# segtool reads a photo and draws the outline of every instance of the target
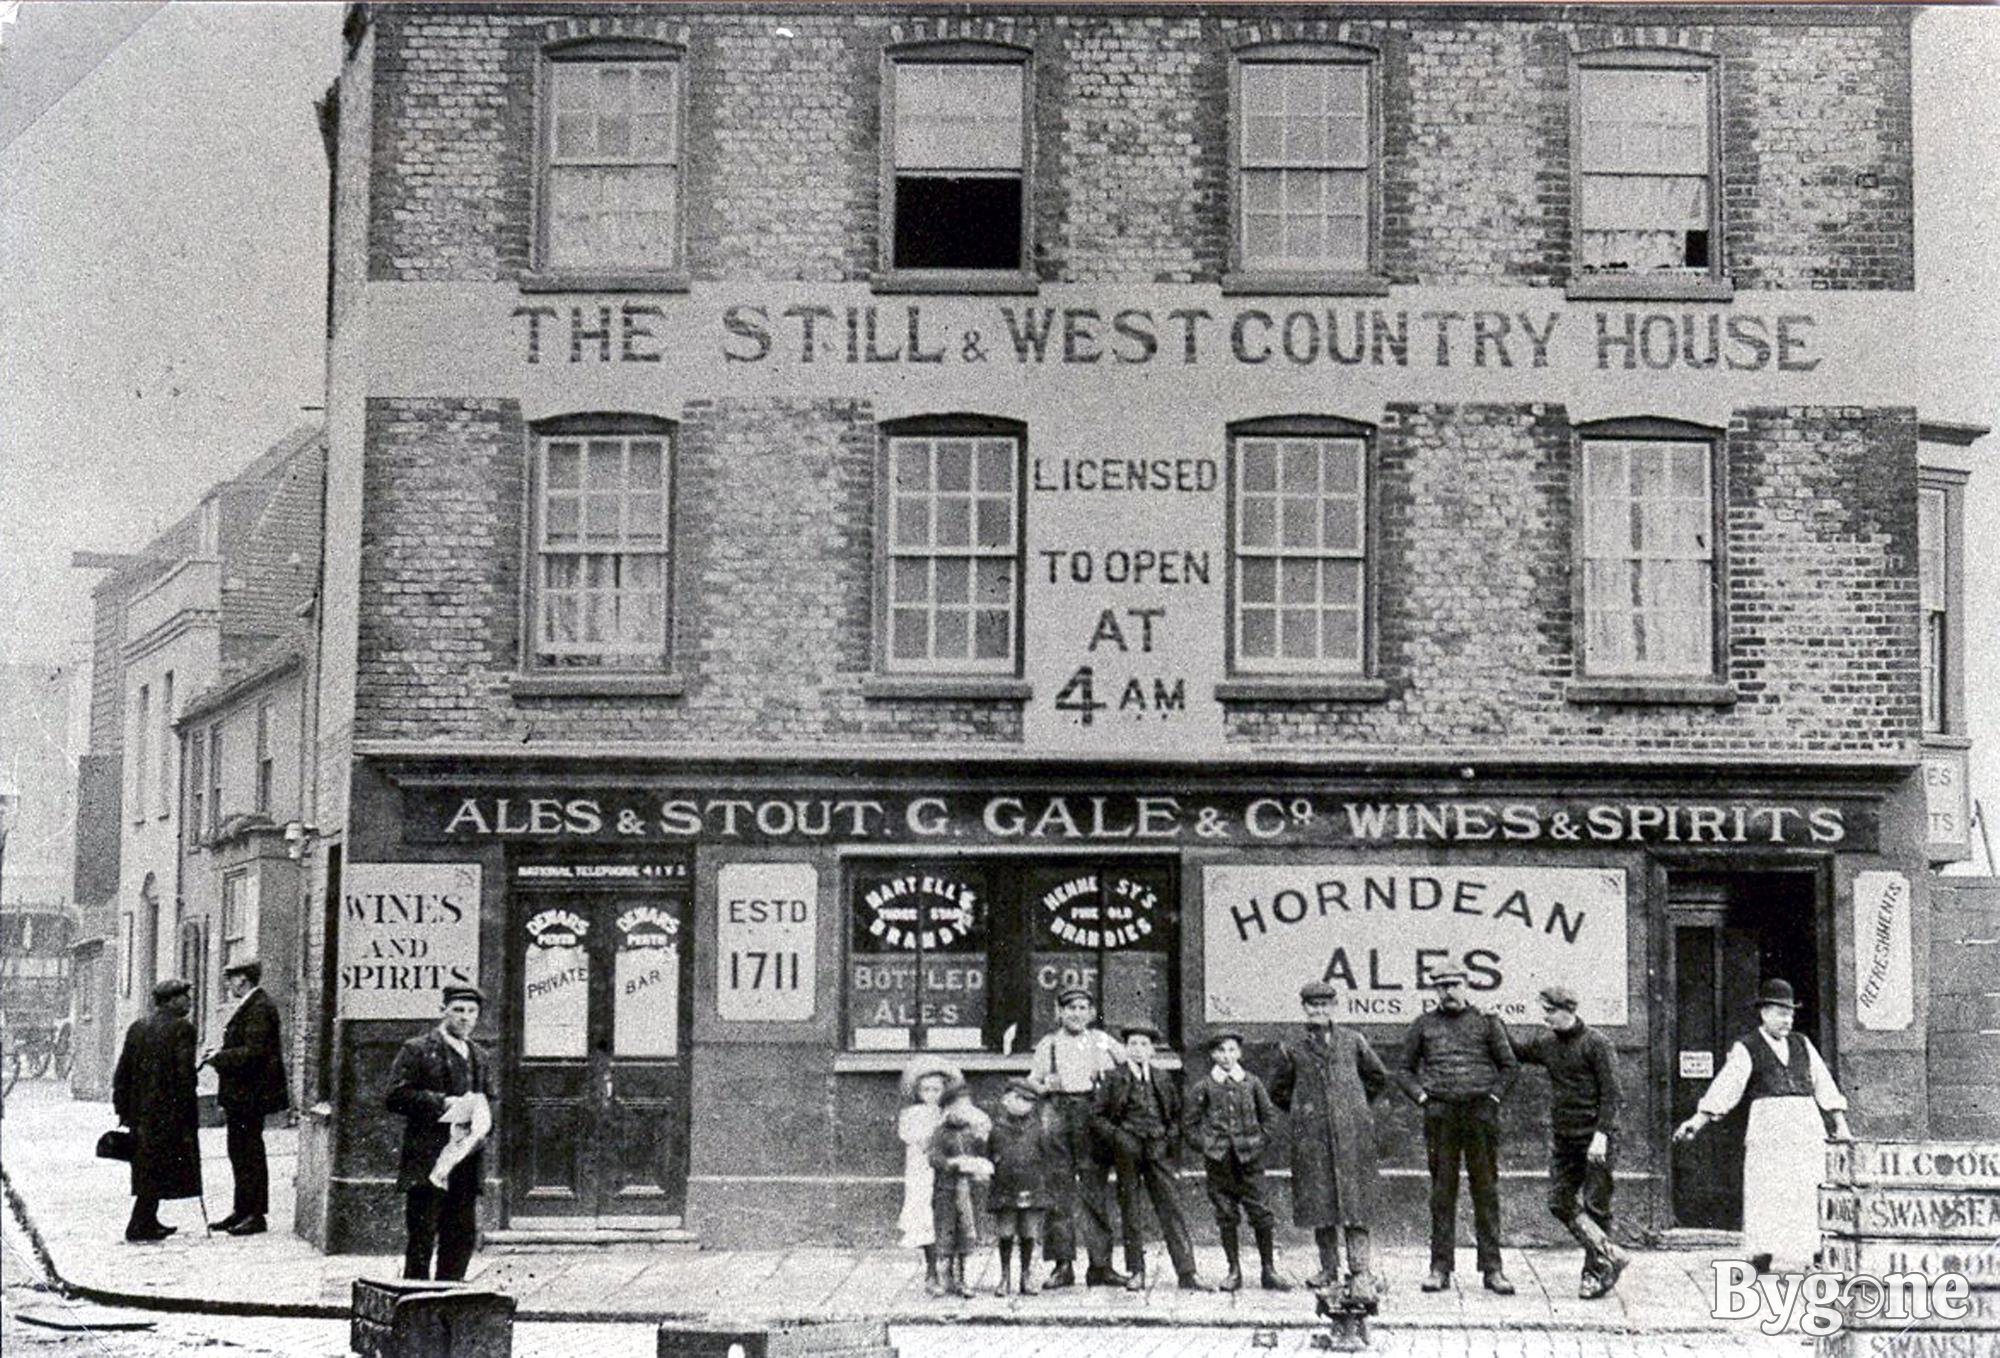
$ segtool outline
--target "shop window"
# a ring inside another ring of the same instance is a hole
[[[1018,672],[1022,577],[1022,465],[1025,431],[1016,423],[967,417],[886,424],[882,442],[886,486],[883,563],[886,603],[884,668],[893,673],[1014,675]]]
[[[676,48],[637,40],[598,40],[551,50],[545,64],[539,215],[539,265],[557,272],[672,272],[681,268],[684,65]]]
[[[948,1050],[1022,1054],[1056,1025],[1055,1002],[1060,991],[1077,985],[1094,992],[1105,1027],[1148,1021],[1174,1041],[1180,1024],[1174,977],[1180,939],[1177,878],[1173,867],[1156,862],[1078,860],[1032,863],[1009,859],[947,859],[872,863],[855,867],[848,882],[850,934],[847,1016],[847,1046],[856,1051]]]
[[[907,279],[931,273],[942,282],[965,274],[1020,275],[1027,269],[1029,132],[1028,63],[1025,50],[985,43],[952,43],[905,49],[891,56],[885,76],[884,129],[885,238],[889,273]]]
[[[1720,281],[1722,265],[1715,66],[1706,57],[1678,52],[1633,51],[1594,54],[1581,60],[1575,72],[1576,200],[1576,268],[1578,275],[1690,282]]]
[[[1922,720],[1925,735],[1963,735],[1965,728],[1961,616],[1963,607],[1961,530],[1964,472],[1924,468],[1919,491],[1918,543]]]
[[[670,423],[646,416],[567,418],[538,425],[534,445],[533,567],[531,625],[533,665],[540,668],[661,671],[668,667],[673,436]]]
[[[271,702],[266,699],[259,702],[256,711],[255,750],[256,769],[255,776],[255,810],[260,814],[268,816],[271,810],[274,778],[274,762],[271,743]]]
[[[224,878],[221,959],[224,970],[238,961],[257,957],[260,907],[260,877],[254,868],[231,872]]]
[[[1232,88],[1234,241],[1232,272],[1245,278],[1276,275],[1290,286],[1313,290],[1315,282],[1368,276],[1375,267],[1376,133],[1376,61],[1372,52],[1335,46],[1301,45],[1259,49],[1237,58]]]
[[[1361,674],[1367,663],[1369,511],[1369,438],[1366,426],[1336,419],[1304,418],[1243,423],[1231,428],[1232,548],[1231,648],[1234,671],[1246,674]]]
[[[187,791],[187,837],[190,843],[200,843],[207,833],[206,820],[206,755],[207,741],[205,732],[197,730],[187,735],[188,749],[184,765],[184,774]]]
[[[1715,476],[1716,444],[1707,432],[1687,427],[1696,437],[1672,437],[1674,431],[1662,426],[1649,437],[1586,436],[1582,440],[1582,596],[1584,673],[1593,676],[1708,680],[1716,669],[1718,496]]]

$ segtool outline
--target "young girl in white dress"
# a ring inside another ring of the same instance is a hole
[[[963,1078],[951,1063],[929,1053],[914,1058],[902,1073],[900,1085],[903,1103],[897,1122],[897,1134],[905,1149],[903,1201],[898,1219],[902,1246],[921,1250],[925,1260],[925,1293],[934,1297],[943,1294],[936,1257],[932,1199],[935,1172],[928,1155],[928,1145],[942,1118],[940,1103],[945,1088],[961,1083]]]

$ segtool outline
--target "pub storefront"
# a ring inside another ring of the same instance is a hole
[[[512,1232],[649,1231],[717,1246],[888,1242],[900,1188],[896,1075],[914,1051],[950,1052],[987,1104],[1054,1023],[1054,995],[1075,984],[1095,991],[1105,1027],[1145,1020],[1190,1067],[1212,1027],[1244,1029],[1254,1067],[1296,1026],[1298,984],[1323,977],[1345,993],[1344,1015],[1394,1066],[1429,972],[1448,964],[1467,970],[1474,999],[1525,1038],[1541,985],[1568,984],[1617,1048],[1628,1101],[1621,1126],[1620,1217],[1636,1235],[1739,1224],[1741,1125],[1678,1149],[1668,1139],[1742,1030],[1760,977],[1789,978],[1801,996],[1800,1024],[1827,1055],[1874,1135],[1910,1131],[1921,1117],[1923,1053],[1914,919],[1922,850],[1910,772],[1895,763],[1605,771],[1493,764],[1303,771],[1296,763],[1074,765],[1045,759],[842,765],[394,757],[368,762],[356,782],[390,832],[348,871],[339,983],[344,1014],[387,1013],[435,967],[478,978],[493,998],[479,1032],[501,1055],[500,1144],[487,1227]],[[1503,1182],[1508,1240],[1544,1239],[1545,1089],[1527,1074],[1504,1109]],[[1414,1109],[1392,1092],[1375,1113],[1391,1239],[1422,1232],[1422,1144]],[[369,1089],[419,1014],[343,1024],[353,1094],[341,1105],[345,1145],[380,1139]],[[331,1184],[329,1248],[371,1248],[390,1213],[386,1183],[358,1175]],[[1864,998],[1857,984],[1856,910],[1889,920],[1878,980]]]

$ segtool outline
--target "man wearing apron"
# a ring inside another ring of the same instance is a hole
[[[1747,1096],[1751,1101],[1744,1156],[1744,1238],[1746,1251],[1759,1271],[1789,1271],[1807,1268],[1818,1249],[1817,1187],[1825,1161],[1822,1110],[1831,1116],[1833,1140],[1852,1140],[1844,1114],[1848,1104],[1816,1049],[1803,1035],[1791,1031],[1796,1005],[1790,984],[1776,979],[1763,982],[1757,1001],[1759,1028],[1733,1042],[1723,1067],[1699,1101],[1697,1111],[1675,1130],[1675,1141],[1688,1141]]]

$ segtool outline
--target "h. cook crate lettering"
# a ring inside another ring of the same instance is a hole
[[[887,1322],[874,1320],[826,1320],[781,1319],[762,1321],[738,1320],[665,1321],[658,1327],[657,1358],[896,1358],[897,1350],[890,1344]]]
[[[517,1302],[511,1296],[450,1283],[356,1279],[351,1292],[350,1347],[362,1358],[510,1358],[512,1327]]]

